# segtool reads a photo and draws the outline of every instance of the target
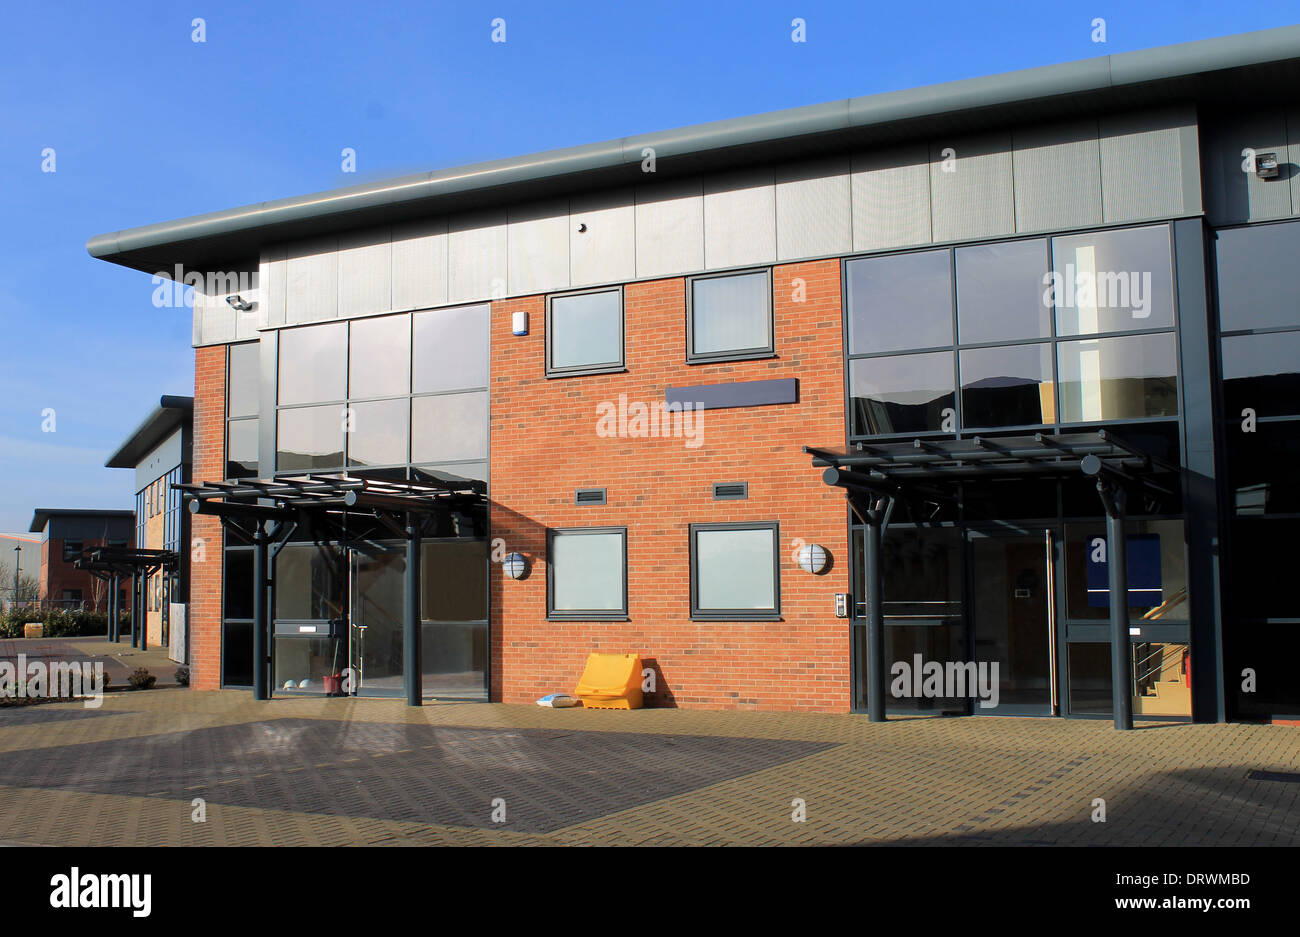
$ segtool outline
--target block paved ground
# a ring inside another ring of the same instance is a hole
[[[60,845],[637,844],[922,844],[1300,845],[1300,728],[1286,726],[1143,723],[1134,732],[1118,733],[1105,721],[992,717],[900,719],[873,725],[864,716],[659,710],[616,712],[465,703],[408,708],[398,700],[286,699],[257,704],[247,692],[165,689],[107,695],[97,711],[75,703],[0,709],[0,843]],[[206,822],[192,822],[195,797],[206,802]],[[1096,798],[1105,800],[1106,823],[1092,822]],[[805,804],[806,821],[792,822],[796,797]],[[494,801],[504,802],[506,823],[493,822]]]

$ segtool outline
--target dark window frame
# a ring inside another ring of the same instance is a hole
[[[595,527],[574,527],[548,528],[546,534],[546,581],[547,621],[627,621],[629,616],[628,528],[624,526],[599,526]],[[608,535],[619,534],[622,538],[623,557],[622,596],[622,609],[578,610],[555,610],[554,602],[555,571],[553,545],[555,536]]]
[[[774,277],[772,266],[698,274],[685,278],[686,339],[686,364],[704,364],[762,359],[776,357]],[[700,280],[721,279],[761,274],[765,275],[767,283],[766,296],[769,341],[767,345],[719,352],[697,353],[694,349],[694,284]]]
[[[549,378],[594,375],[626,371],[626,311],[624,285],[604,286],[555,293],[546,295],[544,316],[545,376]],[[617,361],[559,367],[553,365],[552,337],[554,333],[553,324],[553,300],[601,293],[617,293],[618,300],[619,355]]]
[[[693,523],[689,525],[690,616],[693,621],[781,621],[781,557],[779,520],[710,523]],[[697,534],[701,531],[716,531],[721,530],[771,530],[773,535],[774,608],[770,609],[703,609],[698,605],[699,577]]]

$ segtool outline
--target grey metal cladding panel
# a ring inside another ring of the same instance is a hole
[[[777,259],[784,260],[842,254],[852,251],[852,229],[849,155],[777,166],[775,177]]]
[[[776,260],[776,235],[774,170],[769,167],[706,176],[704,182],[704,265],[707,270],[770,263]]]
[[[507,289],[507,237],[506,214],[502,208],[456,216],[448,219],[449,279],[448,302],[456,303],[505,297]]]
[[[1102,221],[1100,158],[1097,121],[1092,119],[1052,125],[1017,128],[1012,133],[1016,231],[1029,232],[1097,225]]]
[[[338,283],[339,288],[338,313],[339,317],[350,317],[388,311],[392,307],[391,268],[391,227],[344,233],[339,240]]]
[[[442,305],[448,303],[448,244],[447,219],[440,218],[394,226],[392,237],[392,301],[394,310],[418,309]]]
[[[691,405],[698,409],[716,409],[796,403],[798,395],[797,378],[756,381],[746,381],[707,385],[699,385],[665,388],[665,402],[670,405]]]
[[[636,186],[635,198],[636,277],[641,279],[679,274],[704,268],[703,184],[701,178]]]
[[[288,325],[336,318],[338,310],[338,237],[333,236],[287,245],[287,278],[285,308],[285,320]]]
[[[287,280],[287,255],[283,244],[265,249],[262,253],[259,271],[260,303],[263,312],[262,319],[266,327],[275,328],[285,324],[285,307]]]
[[[852,159],[851,190],[853,247],[855,251],[876,250],[930,243],[932,239],[928,153],[928,144],[920,143],[878,151],[855,154]]]
[[[1288,165],[1282,168],[1290,176],[1291,202],[1291,214],[1300,216],[1300,107],[1286,109],[1285,116],[1288,132],[1289,144]]]
[[[1193,209],[1187,206],[1185,173],[1199,173],[1199,164],[1186,165],[1183,128],[1196,125],[1194,115],[1188,107],[1115,115],[1103,115],[1099,121],[1104,222],[1111,223],[1171,216],[1200,210],[1199,202]]]
[[[636,256],[635,193],[632,188],[581,195],[572,198],[569,211],[570,282],[573,287],[607,283],[624,282],[636,279]],[[586,225],[586,232],[578,231],[581,225]]]
[[[930,141],[930,183],[933,237],[938,242],[1000,236],[1015,232],[1011,145],[1011,136],[1008,130],[955,139]],[[945,171],[944,151],[950,148],[955,152],[955,162],[949,164],[951,171]]]
[[[1291,187],[1286,166],[1276,179],[1264,179],[1242,170],[1245,159],[1241,152],[1248,148],[1258,152],[1276,152],[1280,162],[1287,162],[1287,124],[1281,108],[1236,115],[1214,126],[1207,148],[1211,165],[1207,183],[1210,187],[1209,199],[1213,222],[1217,224],[1267,220],[1286,217],[1292,213]]]
[[[567,288],[569,283],[569,207],[567,198],[511,207],[508,214],[508,254],[507,258],[508,290],[511,295],[543,293]]]

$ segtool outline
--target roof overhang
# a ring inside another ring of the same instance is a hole
[[[104,466],[112,468],[135,468],[144,457],[179,428],[192,420],[193,397],[163,395],[159,404],[108,459]]]
[[[119,509],[50,509],[36,508],[28,532],[43,532],[51,518],[58,517],[120,518],[134,518],[134,511]]]
[[[707,171],[877,146],[944,133],[957,134],[1023,123],[1064,120],[1116,109],[1134,109],[1188,101],[1210,104],[1277,98],[1300,83],[1300,26],[1290,26],[771,112],[403,177],[237,208],[95,236],[86,245],[91,256],[150,273],[170,273],[175,267],[203,271],[239,269],[256,264],[262,247],[275,243],[602,188],[651,184]],[[654,148],[657,168],[653,175],[640,171],[645,147]]]

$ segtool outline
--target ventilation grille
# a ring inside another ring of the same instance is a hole
[[[581,488],[575,490],[575,505],[605,505],[607,502],[606,488]]]
[[[748,487],[746,482],[737,482],[733,483],[713,483],[713,498],[717,501],[746,500],[748,496]]]

